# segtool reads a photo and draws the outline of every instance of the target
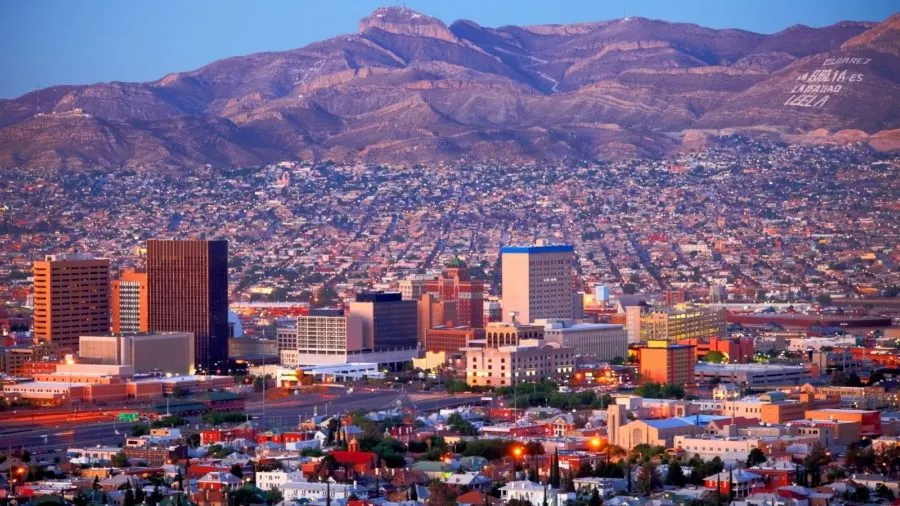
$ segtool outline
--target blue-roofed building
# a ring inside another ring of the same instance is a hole
[[[574,247],[570,245],[549,245],[540,242],[534,245],[522,246],[506,246],[501,248],[503,321],[507,322],[530,323],[537,319],[574,319],[573,278]]]
[[[574,253],[574,246],[570,245],[533,245],[531,246],[507,246],[501,247],[501,254],[534,254],[557,253]]]
[[[718,415],[698,414],[689,416],[676,418],[679,420],[696,425],[700,427],[706,427],[710,422],[715,421],[732,418],[728,416]]]
[[[611,406],[608,415],[608,431],[611,443],[626,449],[630,449],[639,444],[647,444],[653,446],[663,446],[667,448],[673,448],[675,436],[685,436],[698,435],[704,432],[705,427],[697,424],[694,420],[688,420],[693,417],[637,420],[619,426],[617,420],[621,420],[621,416],[624,412],[621,406]]]

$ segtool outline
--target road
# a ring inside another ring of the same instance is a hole
[[[310,417],[315,410],[320,414],[340,412],[344,413],[356,410],[385,410],[397,407],[397,401],[401,400],[401,407],[412,407],[420,414],[445,408],[482,403],[480,395],[470,394],[451,395],[447,394],[428,394],[414,393],[407,395],[399,391],[378,390],[349,393],[327,401],[318,395],[303,395],[274,402],[267,402],[264,409],[262,402],[247,403],[246,414],[264,427],[288,429],[295,428],[301,418]],[[132,424],[93,419],[74,422],[59,421],[55,424],[35,426],[31,424],[1,424],[0,429],[0,449],[25,447],[37,455],[48,454],[49,459],[60,454],[56,451],[74,447],[103,445],[118,446],[130,432]],[[200,420],[192,419],[193,428]]]

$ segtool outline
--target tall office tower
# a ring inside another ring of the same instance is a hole
[[[149,330],[149,320],[147,290],[147,272],[138,272],[132,269],[128,269],[121,272],[119,278],[113,281],[111,287],[112,333],[143,333]]]
[[[502,301],[504,321],[511,322],[513,313],[518,322],[529,323],[537,319],[557,318],[566,319],[573,319],[572,286],[573,277],[572,268],[574,249],[572,245],[544,245],[540,243],[534,246],[509,246],[501,248],[502,274]]]
[[[97,259],[82,255],[52,255],[34,262],[34,343],[47,343],[56,349],[75,352],[78,348],[79,336],[83,334],[109,332],[110,326],[109,270],[110,262],[106,259]]]
[[[362,344],[363,348],[375,351],[381,351],[415,349],[417,345],[417,302],[402,300],[400,292],[370,292],[357,294],[355,302],[350,302],[350,314],[354,317],[360,317],[362,322]]]
[[[442,301],[435,294],[429,293],[423,293],[417,302],[418,319],[417,322],[417,338],[422,348],[428,349],[425,342],[427,331],[438,326],[451,327],[459,326],[455,322],[457,319],[457,301]]]
[[[484,285],[483,281],[471,279],[468,268],[465,262],[456,257],[447,264],[440,277],[426,283],[425,292],[435,295],[438,300],[446,302],[456,301],[456,318],[451,323],[455,326],[463,326],[476,328],[484,326],[483,305]]]
[[[227,285],[228,281],[227,263],[228,251],[227,240],[148,240],[147,245],[147,265],[149,312],[149,326],[151,331],[193,332],[195,339],[195,359],[198,370],[212,372],[218,367],[224,367],[227,361],[228,317]]]

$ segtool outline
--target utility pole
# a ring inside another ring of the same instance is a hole
[[[265,427],[266,407],[266,357],[264,354],[263,359],[262,390],[263,397],[262,402],[262,418],[261,422],[262,427]]]

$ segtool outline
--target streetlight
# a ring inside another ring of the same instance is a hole
[[[72,367],[75,363],[72,355],[68,353],[65,357],[65,362],[68,367],[68,379],[69,415],[68,417],[71,422],[72,416],[72,399],[73,395],[72,388]]]

